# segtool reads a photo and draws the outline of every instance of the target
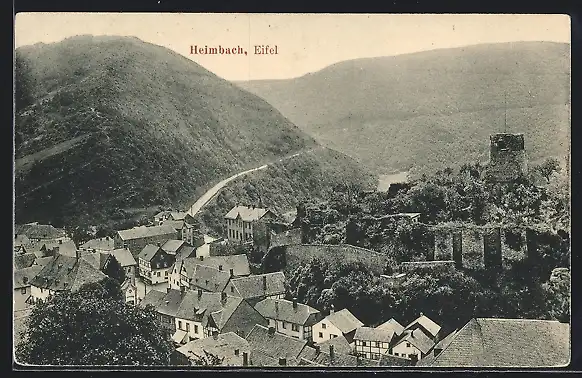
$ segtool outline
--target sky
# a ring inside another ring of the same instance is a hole
[[[518,15],[400,14],[255,14],[120,13],[18,13],[15,20],[15,47],[43,42],[52,43],[77,35],[112,35],[133,36],[147,42],[167,47],[185,56],[227,80],[283,79],[301,76],[341,61],[359,58],[396,55],[441,48],[458,47],[477,44],[519,41],[537,41],[570,42],[570,18],[566,15]],[[241,47],[248,55],[191,55],[191,46],[205,47]],[[277,46],[277,55],[254,55],[255,45]]]

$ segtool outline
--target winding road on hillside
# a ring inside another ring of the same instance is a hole
[[[187,213],[194,216],[208,203],[219,193],[221,189],[237,178],[250,173],[257,171],[262,170],[276,163],[291,159],[300,155],[314,151],[324,147],[319,147],[298,152],[284,157],[269,163],[250,169],[237,173],[221,181],[215,185],[202,195],[190,208]]]

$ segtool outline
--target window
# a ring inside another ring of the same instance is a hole
[[[330,334],[330,339],[338,337],[338,336],[334,334]]]
[[[27,290],[25,286],[24,288],[21,288],[21,294],[26,294]]]
[[[194,325],[194,331],[197,335],[198,331],[198,325]]]
[[[399,353],[394,353],[395,356],[399,356]]]
[[[178,328],[181,329],[182,329],[182,321],[178,321]]]
[[[292,324],[292,331],[294,331],[298,332],[299,330],[299,326],[296,324]]]
[[[321,332],[319,332],[319,338],[323,338],[323,333]]]
[[[237,356],[239,355],[239,349],[235,349],[234,353],[236,357]]]
[[[165,271],[165,275],[167,278],[168,274],[168,271]]]
[[[411,359],[417,356],[414,354],[409,354],[409,358],[411,358]]]
[[[406,347],[411,347],[411,345],[408,341],[406,344]]]
[[[282,322],[282,328],[285,329],[286,329],[286,324],[283,320]]]
[[[189,332],[190,330],[190,324],[188,323],[186,323],[186,331]]]
[[[161,272],[158,271],[157,273],[157,277],[160,277],[161,276]]]
[[[234,288],[232,285],[231,287],[230,290],[231,288],[231,293],[234,293]]]
[[[362,346],[366,346],[366,341],[362,341]]]
[[[321,324],[322,328],[322,329],[326,329],[326,324],[324,323]]]

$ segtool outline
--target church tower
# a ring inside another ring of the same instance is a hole
[[[489,181],[496,182],[510,182],[515,180],[520,177],[524,176],[527,172],[527,163],[524,139],[524,135],[520,133],[519,134],[507,133],[499,133],[490,136],[490,159],[487,168],[486,176]]]

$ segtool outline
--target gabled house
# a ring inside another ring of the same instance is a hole
[[[200,230],[200,225],[190,214],[186,214],[183,220],[183,223],[181,231],[181,239],[185,241],[196,248],[204,244],[203,236]]]
[[[341,352],[336,350],[335,345],[331,344],[327,345],[324,349],[324,343],[320,344],[317,344],[313,347],[306,346],[299,356],[300,361],[298,366],[340,367],[357,367],[376,366],[377,362],[362,358],[359,356]]]
[[[391,354],[397,357],[403,357],[411,359],[415,363],[428,355],[429,353],[435,345],[434,341],[427,335],[425,333],[422,328],[415,328],[411,329],[405,329],[401,336],[395,341],[393,346],[388,354]]]
[[[299,362],[299,356],[308,343],[307,340],[302,340],[276,332],[275,327],[267,327],[260,325],[255,325],[246,337],[246,339],[251,347],[252,363],[253,366],[297,366]],[[258,357],[266,362],[258,363],[255,361]],[[261,358],[264,356],[268,358]]]
[[[198,265],[202,265],[212,267],[216,269],[227,271],[232,270],[233,276],[234,277],[250,276],[250,265],[246,254],[238,254],[236,255],[217,256],[203,257],[199,257]]]
[[[167,253],[169,254],[176,255],[183,249],[189,246],[186,242],[182,240],[172,239],[168,239],[165,243],[161,244],[161,248]]]
[[[206,258],[210,256],[211,245],[218,243],[227,243],[222,239],[218,239],[205,234],[200,236],[200,237],[196,242],[196,257]]]
[[[31,281],[31,301],[37,302],[40,301],[45,301],[51,296],[55,295],[57,292],[70,290],[75,291],[79,289],[84,283],[95,283],[100,281],[107,276],[88,262],[84,258],[67,256],[56,254],[49,263],[44,266],[41,270]]]
[[[266,219],[276,219],[276,214],[269,210],[269,209],[251,206],[234,206],[225,216],[227,234],[226,236],[229,241],[238,242],[248,242],[252,241],[253,235],[253,225],[256,221]]]
[[[441,340],[435,345],[430,353],[419,361],[416,365],[419,366],[430,366],[432,363],[441,352],[448,347],[454,338],[458,330],[455,330]]]
[[[41,249],[45,256],[58,254],[72,257],[76,257],[77,253],[77,247],[73,241],[69,239],[70,240],[66,240],[58,239],[60,240],[49,241],[43,242]]]
[[[353,342],[354,336],[357,328],[362,327],[364,324],[358,319],[347,309],[343,309],[340,311],[335,312],[332,307],[330,314],[313,326],[313,341],[319,343],[342,335],[350,344]]]
[[[418,365],[433,367],[478,367],[517,368],[521,367],[532,368],[567,367],[570,362],[570,325],[556,321],[542,320],[490,318],[473,318],[456,333],[448,346],[443,349],[437,357],[428,361],[426,366],[421,359]]]
[[[390,345],[393,340],[394,332],[376,328],[366,327],[360,327],[356,329],[354,336],[355,353],[367,359],[379,360],[381,356],[390,351]]]
[[[114,239],[108,236],[100,238],[92,239],[86,242],[79,246],[79,249],[83,252],[111,252],[114,248]]]
[[[158,226],[141,226],[119,231],[118,230],[114,237],[115,249],[125,248],[129,249],[134,257],[137,257],[146,245],[151,244],[163,243],[169,239],[175,239],[179,238],[179,235],[174,227],[162,224]]]
[[[38,222],[35,222],[22,225],[15,225],[15,240],[22,236],[26,236],[30,243],[49,242],[67,241],[72,239],[66,234],[65,229],[56,228],[52,225],[38,224]]]
[[[14,310],[21,310],[27,307],[27,305],[30,301],[31,291],[31,283],[34,278],[43,268],[39,266],[32,266],[28,267],[14,270],[13,277],[13,296]]]
[[[329,350],[331,345],[333,348],[337,353],[344,354],[353,354],[354,350],[353,345],[349,343],[347,339],[343,336],[337,336],[339,337],[334,337],[319,343],[314,344],[316,347],[319,346],[320,350],[325,351]]]
[[[20,254],[16,254],[15,253],[13,262],[14,268],[15,270],[27,268],[33,266],[34,263],[36,259],[36,255],[33,253],[24,253]]]
[[[101,252],[90,252],[92,253],[87,253],[82,256],[86,261],[90,263],[93,267],[103,272],[105,272],[107,268],[112,261],[112,260],[116,258],[109,254]]]
[[[231,278],[224,291],[229,294],[241,297],[251,304],[253,306],[259,302],[267,298],[276,299],[283,299],[286,293],[285,280],[284,272],[275,272],[271,273],[254,275],[243,277]]]
[[[168,288],[165,293],[155,290],[149,291],[138,305],[140,307],[144,308],[150,305],[153,307],[163,328],[170,337],[176,332],[176,314],[180,306],[185,295],[185,291],[175,290]]]
[[[423,331],[423,333],[427,336],[435,343],[439,341],[441,327],[425,315],[422,313],[420,313],[420,316],[405,327],[405,331],[408,330],[413,330],[419,328]]]
[[[172,221],[183,221],[187,215],[186,212],[178,211],[162,211],[160,212],[154,216],[154,224],[159,225],[163,224],[164,222],[169,220]]]
[[[200,359],[208,359],[207,354],[211,354],[221,360],[221,366],[250,366],[250,361],[251,349],[249,343],[243,338],[233,332],[229,332],[222,334],[216,333],[211,337],[193,340],[179,347],[176,351],[175,365],[196,365],[201,364]]]
[[[265,318],[269,321],[269,327],[273,327],[278,332],[300,340],[313,341],[312,334],[312,327],[323,318],[322,314],[317,310],[307,305],[299,303],[296,301],[290,301],[283,299],[279,299],[267,298],[257,303],[255,309]]]
[[[175,261],[171,268],[169,276],[169,286],[170,288],[179,290],[183,285],[182,282],[182,270],[183,260],[189,258],[195,258],[195,247],[191,246],[186,243],[184,247],[180,248],[179,250],[175,255]]]
[[[175,261],[175,256],[167,253],[159,246],[151,244],[147,244],[138,256],[138,263],[139,275],[150,284],[155,284],[169,281],[169,274]]]
[[[137,269],[138,265],[135,259],[129,250],[121,248],[122,249],[115,249],[108,252],[111,255],[116,259],[123,269],[125,273],[126,277],[136,276]]]
[[[240,297],[229,296],[225,293],[206,292],[200,290],[187,290],[176,314],[176,332],[173,337],[174,341],[178,343],[184,343],[191,340],[205,338],[211,336],[213,332],[222,333],[233,332],[242,337],[246,335],[255,324],[267,325],[267,320],[251,306]]]
[[[181,285],[188,288],[201,288],[207,291],[223,291],[230,278],[250,275],[250,267],[247,256],[244,254],[239,255],[218,256],[206,258],[201,256],[198,258],[188,257],[181,260],[180,275]],[[197,271],[197,266],[203,266],[205,267]],[[216,274],[216,277],[211,277]]]
[[[203,265],[196,265],[193,279],[190,280],[188,288],[193,289],[202,289],[203,291],[223,293],[231,278],[231,272],[226,271]]]

